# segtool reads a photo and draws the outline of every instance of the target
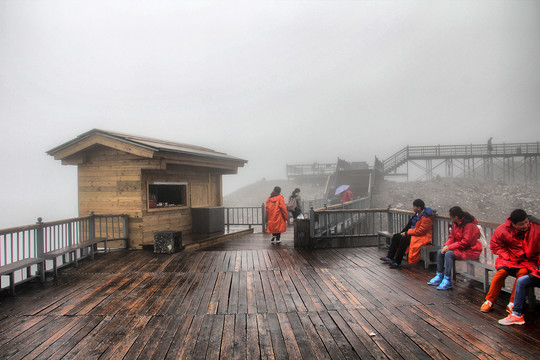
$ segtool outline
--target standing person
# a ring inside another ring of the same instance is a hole
[[[413,210],[415,214],[409,221],[405,228],[399,233],[394,234],[391,240],[391,244],[386,257],[380,258],[381,261],[389,263],[391,268],[396,268],[400,267],[405,252],[409,247],[409,255],[408,259],[409,263],[417,263],[420,259],[420,247],[427,244],[431,243],[432,239],[433,219],[433,210],[425,205],[424,201],[420,199],[416,199],[413,203]]]
[[[297,218],[301,213],[302,215],[301,203],[300,190],[299,188],[295,188],[291,195],[287,204],[287,210],[292,213],[293,219],[297,219]]]
[[[266,201],[266,214],[268,223],[267,226],[267,232],[272,234],[271,242],[275,242],[277,243],[281,242],[280,235],[286,231],[288,217],[288,213],[283,196],[281,194],[281,188],[278,186],[276,186]]]
[[[480,236],[480,230],[477,225],[477,219],[470,213],[463,211],[459,206],[455,206],[449,209],[449,215],[452,221],[452,227],[448,239],[443,248],[437,252],[437,275],[428,282],[429,285],[436,285],[438,290],[446,290],[452,288],[451,274],[455,260],[467,260],[465,259],[478,260],[482,250],[482,245],[479,240]]]
[[[342,202],[348,202],[352,200],[353,198],[353,194],[349,187],[347,189],[340,194],[340,198]]]
[[[514,209],[504,224],[499,226],[494,232],[490,241],[490,249],[492,253],[498,255],[495,262],[495,266],[497,271],[493,278],[489,291],[481,308],[481,312],[489,312],[498,296],[504,284],[506,277],[510,275],[516,278],[507,308],[507,312],[512,313],[516,288],[516,284],[519,278],[528,274],[531,270],[535,270],[535,259],[538,251],[534,245],[538,243],[540,236],[540,221],[532,216],[527,215],[525,211],[521,209]]]

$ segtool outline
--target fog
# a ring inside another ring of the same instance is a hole
[[[224,176],[224,194],[261,179],[285,179],[285,164],[335,161],[339,157],[348,161],[366,161],[372,166],[375,155],[382,160],[407,145],[421,145],[485,143],[490,136],[494,143],[538,141],[540,136],[540,68],[540,2],[532,1],[116,1],[83,0],[53,1],[0,0],[0,107],[2,175],[0,181],[0,228],[34,223],[38,215],[47,221],[77,216],[77,167],[62,165],[44,152],[95,128],[203,146],[248,160],[238,174]]]

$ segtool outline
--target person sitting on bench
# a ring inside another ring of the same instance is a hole
[[[478,260],[482,250],[482,245],[479,240],[480,236],[480,231],[476,224],[478,223],[475,217],[469,213],[464,211],[459,206],[455,206],[449,209],[449,215],[452,221],[452,227],[449,235],[444,247],[437,252],[437,275],[429,281],[428,284],[438,286],[437,290],[446,290],[452,288],[451,274],[455,260]]]
[[[498,321],[500,325],[523,325],[525,322],[522,310],[529,287],[540,287],[540,258],[538,254],[540,250],[540,240],[538,236],[536,236],[536,258],[537,260],[535,265],[536,269],[532,271],[530,275],[523,276],[517,280],[517,284],[515,294],[515,303],[511,313],[505,318]],[[531,264],[532,260],[528,263]]]
[[[527,266],[528,259],[535,254],[534,244],[536,244],[540,235],[540,221],[534,217],[530,216],[522,209],[514,209],[504,224],[500,225],[494,232],[490,241],[490,249],[492,253],[498,255],[495,262],[495,267],[497,271],[493,278],[489,291],[481,308],[481,312],[489,312],[498,296],[504,284],[506,277],[510,275],[516,278],[510,298],[509,303],[506,309],[508,313],[512,313],[517,280],[530,272],[528,267],[534,270],[534,266]]]
[[[417,263],[420,259],[420,248],[425,245],[430,244],[432,240],[433,218],[433,210],[425,205],[424,201],[420,199],[416,199],[413,203],[413,210],[415,214],[409,221],[405,228],[399,233],[394,234],[391,240],[391,244],[386,257],[379,258],[380,260],[390,264],[390,268],[396,268],[400,267],[405,252],[409,247],[408,258],[408,263]]]

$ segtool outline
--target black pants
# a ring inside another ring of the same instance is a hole
[[[407,235],[403,236],[399,233],[395,233],[392,238],[390,247],[388,251],[387,257],[391,259],[398,264],[401,264],[404,255],[406,251],[410,244],[411,236]]]

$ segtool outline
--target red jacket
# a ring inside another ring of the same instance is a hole
[[[531,271],[538,271],[538,259],[540,250],[539,240],[540,242],[540,225],[532,222],[530,223],[527,231],[523,234],[519,234],[518,230],[514,227],[508,218],[504,224],[499,226],[494,232],[490,241],[490,249],[492,253],[498,255],[495,264],[496,268],[504,267],[515,268],[527,268]]]
[[[342,202],[348,202],[352,200],[353,198],[353,194],[351,190],[349,189],[346,190],[340,194],[340,198]]]
[[[445,244],[451,252],[453,251],[457,260],[478,260],[482,251],[482,245],[479,240],[480,236],[480,231],[477,225],[477,219],[469,220],[465,218],[460,221],[460,224],[453,223],[447,242]]]
[[[267,233],[282,233],[286,232],[287,225],[286,222],[288,218],[288,211],[287,211],[284,199],[282,195],[276,195],[276,196],[268,198],[266,202],[266,214],[268,222],[267,229]]]

